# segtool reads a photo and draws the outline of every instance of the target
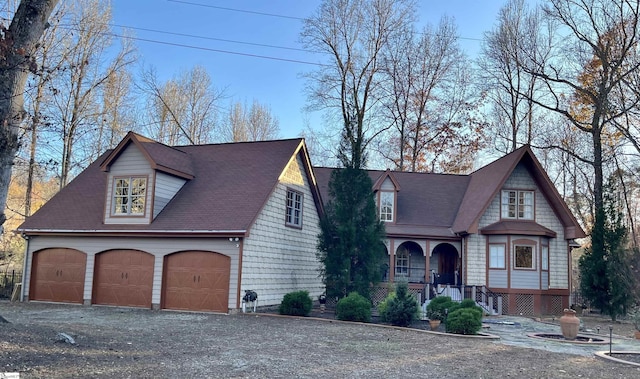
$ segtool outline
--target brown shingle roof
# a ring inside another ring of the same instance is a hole
[[[524,146],[468,175],[453,175],[399,172],[392,173],[401,189],[398,193],[398,200],[396,214],[396,222],[386,224],[386,231],[389,236],[404,236],[454,237],[459,234],[476,233],[478,221],[518,164],[523,163],[565,227],[565,239],[582,238],[585,234],[528,146]],[[323,201],[328,201],[328,185],[332,169],[328,168],[315,168],[316,175]],[[516,226],[511,223],[500,223],[492,225],[494,229],[508,227],[512,230],[523,228],[542,235],[549,235],[556,233],[538,224],[530,225],[526,221],[524,225]],[[379,179],[386,174],[382,171],[368,171],[373,183],[379,183]],[[491,233],[493,228],[485,228],[486,233]]]
[[[457,175],[403,172],[392,172],[393,176],[401,190],[397,192],[396,222],[385,224],[387,235],[394,235],[456,237],[450,229],[458,211],[458,207],[465,193],[469,180],[467,176]],[[335,169],[314,167],[322,198],[325,202],[329,199],[328,188],[331,172]],[[377,182],[380,177],[388,174],[384,171],[368,170],[373,183]]]
[[[172,157],[188,157],[193,175],[150,225],[105,225],[102,220],[104,211],[106,182],[108,173],[101,170],[99,162],[108,161],[113,152],[109,152],[91,165],[19,227],[28,232],[51,230],[62,231],[117,231],[164,232],[168,231],[183,232],[197,231],[210,232],[239,232],[248,230],[274,189],[280,175],[294,154],[300,153],[304,146],[301,139],[209,145],[184,146],[170,149],[180,152]],[[168,158],[157,156],[158,152],[166,151],[167,146],[144,141],[145,149],[156,161],[173,168],[184,168],[184,159],[176,164]]]

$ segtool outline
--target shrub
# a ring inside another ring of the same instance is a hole
[[[309,295],[308,291],[294,291],[296,292],[287,293],[284,297],[279,307],[279,313],[284,315],[303,316],[307,316],[310,314],[312,307],[312,300]]]
[[[381,314],[381,319],[386,322],[390,322],[392,325],[399,326],[409,326],[412,322],[418,318],[419,312],[418,304],[412,294],[408,292],[408,287],[406,283],[398,283],[396,289],[395,295],[389,296],[385,299],[386,304],[383,307],[383,314]]]
[[[446,332],[451,333],[469,335],[475,334],[481,330],[482,326],[482,311],[475,308],[460,308],[450,313],[449,314],[446,320]]]
[[[336,316],[338,320],[369,322],[371,319],[371,305],[370,301],[356,292],[352,292],[346,297],[339,300],[336,307]]]
[[[455,302],[454,301],[452,306],[448,309],[448,313],[451,313],[459,309],[463,308],[467,308],[476,309],[481,312],[481,315],[483,313],[483,309],[477,305],[473,299],[470,299],[466,298],[468,299],[464,299],[459,303]]]
[[[395,292],[390,292],[384,300],[378,304],[377,308],[380,319],[380,321],[385,322],[391,322],[387,319],[389,303],[396,297]]]
[[[430,301],[427,306],[427,317],[431,320],[438,320],[445,321],[448,310],[455,306],[457,303],[453,302],[449,296],[438,296]]]

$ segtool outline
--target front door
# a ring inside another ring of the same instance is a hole
[[[447,243],[437,245],[436,249],[438,254],[438,272],[439,276],[436,284],[446,284],[453,285],[460,284],[456,282],[456,274],[458,257],[458,253],[455,247]]]

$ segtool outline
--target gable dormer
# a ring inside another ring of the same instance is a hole
[[[101,166],[102,171],[107,172],[107,186],[105,194],[104,224],[150,224],[153,220],[189,179],[193,179],[191,164],[188,155],[184,152],[148,139],[131,132],[129,132],[116,148],[107,156]]]
[[[389,223],[395,223],[397,216],[397,194],[400,189],[400,187],[396,179],[391,171],[388,168],[376,181],[373,188],[376,202],[378,206],[380,220]]]

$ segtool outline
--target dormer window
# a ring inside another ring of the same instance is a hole
[[[379,205],[380,212],[380,220],[384,222],[393,222],[394,214],[394,206],[395,192],[390,192],[380,191],[380,207]]]
[[[113,215],[144,215],[145,211],[145,205],[147,182],[147,177],[119,177],[114,178],[113,201]]]
[[[534,208],[534,191],[503,190],[502,193],[501,207],[502,211],[501,212],[502,218],[515,219],[533,220]]]

